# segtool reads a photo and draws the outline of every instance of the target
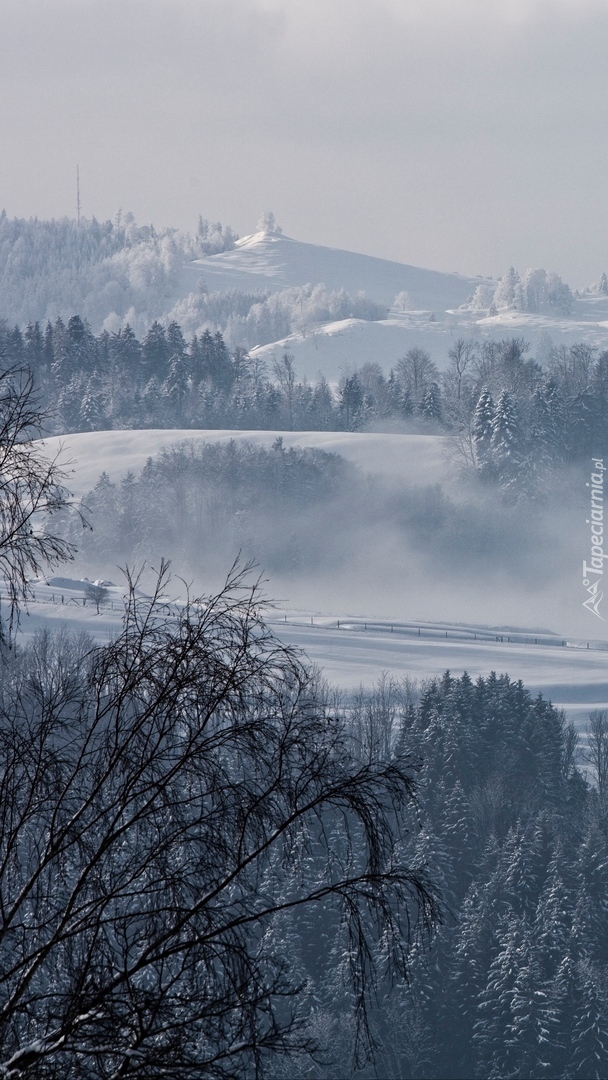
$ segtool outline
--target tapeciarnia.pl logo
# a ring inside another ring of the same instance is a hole
[[[599,606],[603,598],[603,591],[601,591],[601,581],[604,571],[604,561],[608,556],[603,550],[604,492],[604,473],[606,469],[602,458],[592,458],[593,468],[590,480],[586,485],[590,490],[590,518],[585,521],[590,527],[591,553],[589,565],[585,559],[583,565],[583,585],[589,595],[582,605],[603,621],[605,621],[599,610]]]

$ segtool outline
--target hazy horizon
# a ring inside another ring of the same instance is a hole
[[[604,250],[604,194],[608,152],[603,135],[607,74],[603,48],[608,12],[597,0],[483,4],[467,0],[456,7],[440,0],[423,5],[397,0],[290,4],[285,0],[0,0],[3,43],[0,202],[11,217],[76,215],[75,165],[80,165],[82,213],[104,219],[131,209],[139,221],[195,229],[198,214],[232,225],[241,235],[252,232],[262,211],[272,209],[287,235],[438,270],[497,276],[511,265],[552,268],[577,288],[594,281],[608,265]]]

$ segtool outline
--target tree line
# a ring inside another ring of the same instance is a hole
[[[274,575],[304,582],[310,575],[336,582],[348,573],[382,584],[383,565],[375,553],[390,545],[393,573],[409,581],[412,556],[435,578],[437,565],[449,567],[452,583],[470,581],[472,558],[477,572],[494,573],[498,564],[504,572],[520,575],[540,545],[547,526],[545,516],[483,497],[456,501],[438,486],[405,487],[401,484],[366,475],[342,457],[316,448],[287,447],[280,435],[267,447],[236,439],[213,443],[187,439],[150,457],[142,469],[114,482],[105,472],[81,501],[93,529],[84,531],[72,514],[55,515],[53,528],[78,549],[83,567],[95,565],[99,573],[114,575],[116,566],[169,556],[181,567],[198,578],[204,572],[219,571],[222,561],[240,552]],[[543,564],[548,581],[557,570],[562,549],[558,542]],[[369,552],[364,569],[360,562],[363,552]]]
[[[425,349],[412,347],[385,376],[379,364],[370,362],[343,376],[336,390],[322,377],[314,384],[298,379],[293,357],[287,352],[268,369],[264,359],[249,356],[241,347],[230,352],[221,333],[207,331],[186,341],[179,324],[154,322],[141,342],[128,325],[114,334],[104,331],[96,338],[85,320],[75,314],[65,323],[29,324],[25,329],[0,327],[0,346],[4,366],[27,365],[32,371],[44,405],[55,410],[57,430],[66,432],[131,426],[297,430],[357,430],[400,422],[419,430],[453,435],[461,459],[482,476],[508,486],[516,475],[542,476],[545,471],[602,451],[608,438],[608,355],[584,344],[552,348],[542,362],[528,356],[529,346],[520,338],[481,342],[458,339],[448,352],[448,366],[441,373]]]

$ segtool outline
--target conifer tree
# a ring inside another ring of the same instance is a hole
[[[141,350],[141,361],[144,381],[147,381],[154,376],[162,383],[167,376],[170,352],[164,327],[156,320],[150,328],[142,343]]]
[[[83,395],[80,408],[79,419],[79,429],[82,431],[96,431],[103,428],[105,419],[99,391],[98,381],[92,378],[88,380]]]
[[[505,1033],[505,1042],[512,1061],[511,1074],[526,1080],[534,1080],[549,1075],[558,1032],[556,1012],[552,1004],[548,986],[543,979],[536,948],[526,924],[517,960],[518,968],[514,983],[511,1001],[511,1020]]]
[[[507,908],[498,934],[498,950],[489,968],[486,985],[480,993],[477,1008],[477,1019],[474,1026],[474,1039],[478,1053],[478,1076],[503,1076],[516,1074],[517,1065],[513,1048],[507,1044],[506,1035],[512,1020],[512,1008],[520,962],[523,939],[527,932],[527,926]]]
[[[506,390],[502,390],[496,405],[496,410],[492,422],[492,433],[490,443],[490,451],[492,464],[503,487],[507,489],[513,486],[520,474],[523,449],[520,423],[518,411],[512,394]]]
[[[494,403],[488,387],[484,387],[478,400],[473,418],[472,431],[476,467],[480,475],[485,479],[490,479],[494,472],[491,453],[491,442],[493,430],[492,426],[496,412]]]
[[[605,972],[601,971],[588,959],[583,959],[577,964],[578,986],[578,1000],[572,1026],[572,1071],[570,1075],[585,1080],[604,1080],[608,1072],[608,998],[605,985]]]
[[[441,422],[442,418],[441,394],[437,382],[432,382],[426,391],[420,405],[420,414],[425,420],[437,423]]]

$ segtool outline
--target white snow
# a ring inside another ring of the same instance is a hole
[[[247,441],[259,446],[271,446],[277,437],[282,437],[285,446],[314,447],[339,454],[365,471],[399,478],[407,486],[424,486],[437,483],[445,475],[448,468],[445,436],[367,433],[258,431],[171,429],[145,429],[139,430],[87,432],[48,438],[41,444],[49,458],[59,454],[66,463],[69,474],[68,484],[74,495],[81,496],[94,488],[103,470],[107,472],[113,482],[118,482],[131,470],[137,474],[149,458],[164,448],[186,440],[196,443],[212,442]]]
[[[437,637],[433,639],[402,634],[395,625],[395,633],[343,628],[339,630],[323,626],[323,620],[317,618],[316,625],[282,623],[278,618],[273,627],[285,641],[304,650],[309,658],[319,666],[330,683],[349,689],[360,684],[370,685],[384,672],[399,677],[409,676],[419,680],[439,675],[448,669],[457,677],[466,670],[472,678],[492,672],[508,673],[512,679],[521,679],[529,691],[541,693],[557,706],[565,708],[569,717],[583,727],[590,709],[608,707],[608,657],[606,651],[574,645],[566,646],[462,641]],[[349,622],[343,615],[341,625]]]
[[[390,305],[397,294],[403,290],[408,293],[415,308],[441,311],[462,304],[483,279],[474,279],[456,274],[448,274],[348,251],[301,242],[281,234],[257,233],[238,240],[234,250],[194,261],[181,270],[180,287],[184,293],[195,291],[201,278],[210,291],[237,289],[250,292],[261,289],[273,291],[291,286],[323,283],[331,290],[344,289],[353,295],[363,290],[371,299]]]
[[[358,319],[350,319],[317,325],[270,344],[256,347],[250,350],[250,356],[259,356],[271,363],[286,351],[293,355],[297,376],[314,382],[321,373],[330,381],[338,381],[341,375],[368,362],[377,362],[385,370],[395,365],[407,350],[422,343],[439,367],[446,368],[448,361],[447,353],[454,341],[454,320],[430,320],[431,312],[410,312],[399,314],[391,312],[388,319],[371,322]]]
[[[345,289],[352,296],[363,290],[369,298],[390,306],[400,291],[409,295],[412,311],[391,310],[387,319],[372,323],[354,319],[317,325],[268,345],[259,346],[251,351],[269,358],[286,350],[294,354],[297,375],[311,379],[321,370],[329,380],[337,380],[344,370],[375,360],[387,371],[413,345],[425,346],[441,369],[448,364],[447,353],[455,337],[498,339],[521,335],[533,347],[549,338],[557,346],[583,341],[600,348],[608,346],[608,297],[589,294],[575,297],[570,316],[527,313],[504,309],[494,316],[466,305],[479,284],[496,285],[491,279],[443,273],[342,250],[301,242],[283,235],[257,233],[239,240],[232,251],[193,261],[181,269],[176,297],[184,299],[204,284],[210,292],[233,289],[250,292],[279,290],[291,286],[323,283],[331,290]]]
[[[395,622],[394,631],[380,627],[364,629],[365,611],[358,611],[359,619],[326,608],[322,611],[301,612],[286,609],[287,623],[282,612],[271,611],[268,616],[277,633],[306,652],[310,659],[319,665],[330,682],[346,687],[372,683],[384,671],[420,679],[439,674],[447,668],[457,675],[466,669],[472,677],[495,670],[523,680],[529,690],[543,692],[583,727],[590,708],[608,706],[608,660],[605,649],[587,648],[585,641],[570,641],[566,646],[541,644],[541,630],[528,629],[529,644],[505,640],[516,634],[507,627],[489,629],[478,625],[467,628],[454,624],[421,624],[421,637],[407,624]],[[157,450],[183,440],[206,441],[246,440],[268,447],[280,433],[286,445],[314,446],[339,453],[368,472],[399,478],[403,484],[414,486],[440,482],[446,479],[445,438],[430,436],[321,432],[259,432],[168,430],[144,430],[85,433],[45,440],[44,447],[50,455],[63,446],[65,455],[73,458],[72,491],[80,496],[93,487],[104,469],[116,483],[130,470],[137,472]],[[119,630],[124,587],[117,577],[99,616],[90,600],[85,603],[87,580],[58,575],[35,584],[35,597],[21,623],[25,633],[48,623],[88,629],[101,641]],[[470,640],[473,633],[487,637],[503,636],[503,642]],[[91,581],[99,579],[96,566],[82,568]],[[529,604],[530,619],[543,617]],[[573,590],[579,583],[573,568]],[[539,644],[530,642],[536,633]],[[563,592],[565,582],[555,586]]]
[[[447,668],[457,677],[466,670],[471,677],[486,676],[492,671],[509,674],[512,679],[521,679],[529,690],[549,698],[583,729],[590,709],[608,707],[608,669],[606,649],[586,648],[586,643],[548,644],[531,644],[535,631],[528,631],[530,644],[507,642],[507,632],[496,630],[503,642],[470,640],[474,631],[493,636],[488,628],[445,624],[448,636],[441,625],[420,624],[422,637],[418,637],[414,626],[395,623],[392,634],[389,627],[365,630],[363,619],[353,620],[346,614],[331,616],[306,615],[285,610],[285,615],[275,609],[266,613],[269,624],[281,639],[303,651],[312,662],[319,666],[330,683],[348,690],[374,683],[384,671],[398,678],[406,676],[419,680],[442,674]],[[87,598],[87,580],[54,577],[33,582],[34,597],[21,621],[21,632],[26,638],[41,627],[52,626],[88,632],[102,644],[120,631],[125,593],[124,584],[110,585],[98,616],[94,602]]]

